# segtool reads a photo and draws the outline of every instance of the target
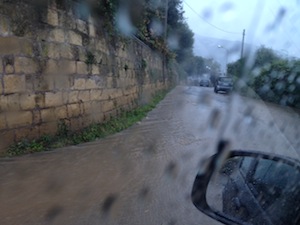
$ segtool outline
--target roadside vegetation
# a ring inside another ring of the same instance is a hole
[[[290,107],[300,108],[300,60],[295,58],[287,58],[278,54],[272,49],[263,46],[257,50],[254,56],[254,60],[252,64],[249,63],[250,57],[241,59],[228,65],[228,73],[234,76],[236,80],[241,79],[242,82],[238,82],[235,90],[242,94],[253,97],[258,97],[263,100]]]
[[[93,124],[79,131],[75,132],[71,132],[68,126],[64,123],[58,123],[58,129],[57,134],[52,136],[48,135],[43,136],[36,140],[29,140],[25,139],[9,147],[8,151],[2,156],[6,157],[10,157],[33,153],[38,152],[49,151],[53,149],[71,145],[76,145],[81,143],[93,141],[121,131],[128,128],[144,118],[148,112],[155,108],[158,103],[164,98],[168,91],[161,91],[155,95],[150,103],[146,105],[137,108],[131,111],[122,113],[118,116],[104,123]]]
[[[104,22],[104,26],[107,32],[115,36],[124,37],[124,33],[123,26],[120,27],[119,21],[123,11],[128,12],[128,18],[132,27],[130,34],[134,36],[142,41],[154,50],[159,52],[166,56],[167,62],[176,61],[181,68],[180,79],[186,79],[188,75],[192,75],[199,71],[199,66],[203,64],[203,58],[195,56],[193,52],[194,38],[194,34],[184,19],[183,0],[170,0],[166,1],[148,0],[130,0],[126,1],[118,0],[95,0],[96,17],[101,17]],[[130,30],[131,29],[125,31],[125,33]],[[128,36],[128,32],[125,36]]]

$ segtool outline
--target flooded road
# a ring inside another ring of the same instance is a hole
[[[100,224],[125,225],[152,224],[156,225],[195,224],[220,224],[198,211],[191,202],[190,195],[194,179],[201,164],[215,152],[215,148],[220,138],[224,138],[230,141],[232,149],[250,149],[276,153],[299,158],[299,143],[300,123],[299,114],[275,106],[233,95],[215,94],[211,88],[191,87],[180,86],[172,90],[162,102],[143,120],[125,131],[94,142],[64,148],[53,151],[9,159],[1,159],[0,164],[0,224]]]

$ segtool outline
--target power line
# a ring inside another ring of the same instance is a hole
[[[218,30],[219,30],[226,33],[233,34],[239,34],[239,35],[242,33],[238,32],[234,32],[228,31],[216,26],[208,21],[199,14],[185,1],[183,1],[187,6],[189,8],[198,16],[206,23]]]

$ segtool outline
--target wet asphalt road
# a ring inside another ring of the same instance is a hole
[[[0,224],[86,224],[129,225],[142,224],[167,225],[220,224],[197,210],[193,205],[190,199],[190,194],[194,178],[205,159],[214,153],[219,138],[225,138],[230,141],[232,149],[251,149],[277,153],[283,155],[299,158],[300,140],[300,116],[291,110],[233,95],[215,94],[211,88],[190,87],[180,86],[171,91],[167,96],[143,121],[124,131],[104,139],[89,143],[58,149],[54,151],[11,159],[1,159],[0,164]]]

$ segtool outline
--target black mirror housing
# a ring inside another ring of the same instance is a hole
[[[216,210],[212,208],[209,204],[207,200],[207,193],[209,188],[209,184],[215,172],[220,169],[225,162],[231,159],[236,158],[243,159],[247,159],[245,162],[249,159],[256,163],[256,167],[258,162],[267,161],[269,168],[271,164],[277,168],[280,165],[286,165],[292,170],[296,172],[296,174],[300,174],[300,162],[296,160],[285,157],[253,151],[247,151],[235,150],[233,151],[221,151],[209,158],[209,162],[205,172],[203,173],[198,173],[195,179],[191,195],[193,203],[197,209],[209,216],[225,224],[258,224],[258,219],[251,221],[246,221],[242,218],[234,214],[225,213],[220,210]],[[270,224],[274,225],[274,220],[268,218],[268,216],[264,209],[267,208],[263,205],[261,209],[263,219],[259,221],[261,224],[262,220],[264,224]],[[300,176],[297,175],[297,187],[300,186],[300,180],[298,179]],[[300,207],[293,210],[300,215]],[[255,201],[259,206],[259,202],[261,199],[258,200],[253,197],[253,201]],[[296,199],[300,199],[300,192],[296,192],[299,197]],[[222,194],[226,196],[226,190],[224,193],[225,187]],[[294,221],[300,221],[300,217]],[[252,195],[249,190],[248,195]],[[248,178],[249,174],[244,176]],[[288,224],[295,224],[294,222]]]

